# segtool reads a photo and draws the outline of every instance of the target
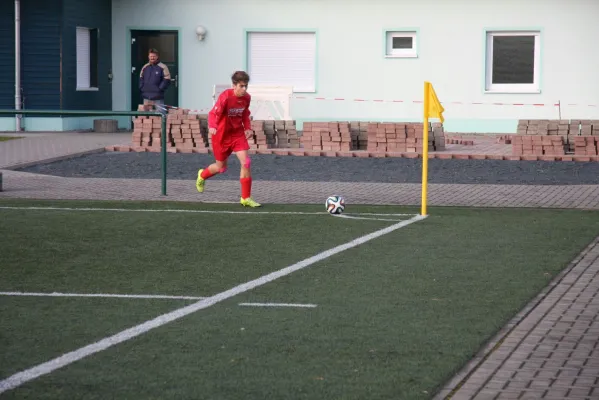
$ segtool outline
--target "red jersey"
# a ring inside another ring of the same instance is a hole
[[[236,96],[233,89],[227,89],[220,94],[217,101],[208,115],[208,124],[209,128],[216,128],[216,134],[223,136],[245,136],[243,131],[251,129],[250,116],[250,112],[249,108],[251,100],[251,96],[247,93],[241,97]]]

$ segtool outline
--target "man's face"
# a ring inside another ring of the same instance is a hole
[[[240,82],[236,84],[235,84],[233,88],[236,96],[240,97],[244,96],[247,90],[248,84],[249,83],[244,82]]]
[[[149,53],[149,62],[153,64],[155,64],[158,60],[158,55],[154,53]]]

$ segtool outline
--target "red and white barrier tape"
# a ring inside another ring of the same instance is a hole
[[[167,105],[157,104],[156,103],[155,107],[166,109],[181,109],[186,110],[190,112],[197,113],[201,113],[208,112],[212,109],[210,108],[208,108],[197,110],[190,109],[179,107]]]
[[[546,106],[549,107],[570,106],[599,107],[599,105],[568,104],[564,103],[552,103],[548,104],[542,103],[512,103],[490,102],[458,102],[460,101],[445,102],[441,101],[441,104],[466,105],[484,105],[507,106],[529,106],[542,107]],[[292,96],[293,99],[307,100],[338,101],[363,102],[388,103],[403,103],[422,104],[424,100],[394,100],[370,99],[327,97],[318,97],[296,96]]]

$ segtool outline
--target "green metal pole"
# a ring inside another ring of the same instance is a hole
[[[167,145],[166,147],[167,141],[166,139],[167,135],[167,128],[166,130],[167,122],[167,117],[164,113],[161,118],[161,145],[162,167],[162,195],[167,196]]]

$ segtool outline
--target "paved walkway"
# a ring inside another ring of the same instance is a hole
[[[22,134],[23,138],[0,142],[0,169],[19,166],[22,167],[38,163],[43,161],[48,162],[101,150],[106,146],[112,145],[129,144],[131,139],[131,133],[125,133],[101,134],[91,133],[40,133]]]
[[[435,399],[585,399],[599,399],[599,237],[533,301],[523,310],[458,374],[445,386]],[[66,178],[3,170],[5,191],[0,193],[0,198],[165,200],[220,202],[237,202],[239,193],[238,183],[234,181],[210,181],[203,195],[196,192],[193,181],[168,180],[168,196],[161,196],[161,180]],[[517,207],[547,207],[599,209],[599,186],[441,185],[429,185],[429,205]],[[334,192],[346,195],[349,204],[370,203],[416,205],[420,203],[420,184],[293,182],[256,181],[254,193],[257,199],[266,203],[322,203],[324,198]],[[30,135],[26,138],[0,143],[0,169],[20,165],[74,156],[83,152],[99,151],[107,145],[127,145],[131,134],[62,134]]]
[[[446,386],[436,399],[465,399],[484,400],[507,399],[549,399],[553,400],[572,399],[588,400],[599,399],[599,239],[595,241],[554,280],[552,284],[527,307],[488,345],[486,349]]]
[[[144,179],[67,178],[4,170],[4,192],[0,192],[0,198],[82,199],[115,200],[153,200],[215,202],[235,202],[239,200],[240,184],[234,180],[207,181],[205,193],[199,194],[195,188],[195,181],[167,180],[167,196],[161,196],[161,180]],[[561,186],[537,185],[477,185],[429,184],[428,201],[430,206],[528,207],[599,209],[599,185]],[[421,184],[317,182],[265,181],[255,180],[253,187],[253,197],[264,203],[302,203],[321,204],[330,194],[341,194],[345,196],[349,207],[353,204],[373,204],[419,205],[421,200]]]

